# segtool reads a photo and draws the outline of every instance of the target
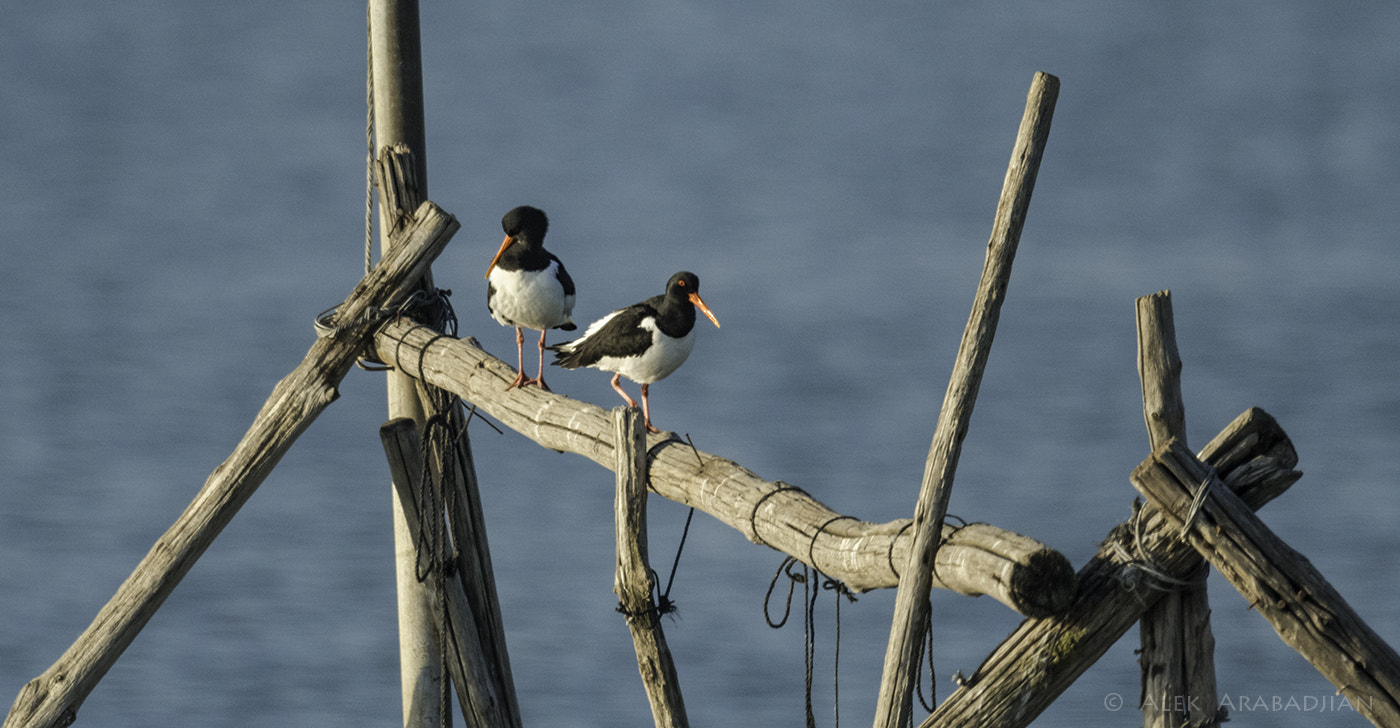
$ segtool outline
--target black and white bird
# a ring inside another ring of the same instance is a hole
[[[675,371],[687,358],[693,347],[697,308],[719,328],[719,322],[698,294],[698,279],[695,274],[683,271],[672,276],[667,283],[665,293],[613,312],[591,324],[579,339],[547,347],[555,353],[554,364],[571,369],[587,367],[613,372],[612,386],[632,408],[638,405],[621,387],[620,378],[624,376],[640,384],[643,413],[648,431],[659,432],[651,423],[649,411],[649,384],[663,379]]]
[[[549,390],[542,376],[546,331],[553,328],[571,332],[577,328],[571,317],[575,301],[575,285],[560,260],[542,246],[548,227],[548,219],[544,212],[532,206],[520,206],[509,211],[501,220],[506,237],[487,270],[486,278],[489,282],[487,300],[490,313],[501,325],[516,327],[519,375],[506,389],[533,384]],[[525,376],[523,362],[523,328],[540,330],[539,349],[540,359],[536,378]]]

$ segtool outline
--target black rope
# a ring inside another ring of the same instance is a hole
[[[425,408],[429,415],[423,425],[421,444],[422,467],[416,508],[420,527],[415,544],[415,575],[420,584],[434,576],[433,585],[436,595],[440,665],[439,707],[440,727],[451,726],[451,686],[448,650],[460,651],[452,637],[446,603],[447,583],[456,573],[460,544],[453,544],[449,514],[461,510],[456,489],[450,486],[456,476],[466,478],[469,457],[465,437],[466,418],[459,397],[424,382],[421,356],[418,373],[426,395]],[[437,334],[432,341],[456,335],[457,321],[449,300],[450,290],[434,289],[430,291],[417,291],[395,309],[394,316],[407,316],[434,330]]]
[[[749,518],[751,529],[752,538],[754,542],[760,545],[770,545],[758,535],[756,523],[756,518],[758,510],[767,499],[779,493],[787,491],[795,491],[801,493],[806,493],[801,488],[781,481],[776,481],[777,488],[769,491],[759,498],[752,509]]]
[[[671,589],[674,583],[680,559],[688,534],[689,529],[696,509],[691,507],[688,514],[673,562],[671,572],[665,590],[656,598],[658,616],[675,612],[677,608],[670,598]]]
[[[812,698],[815,656],[815,608],[818,594],[823,590],[834,591],[837,597],[834,654],[834,675],[833,680],[835,725],[839,728],[840,603],[843,596],[850,602],[856,601],[854,594],[839,580],[829,577],[824,578],[820,571],[789,555],[784,558],[771,581],[764,599],[763,608],[764,616],[769,626],[775,629],[783,627],[790,617],[793,596],[796,584],[801,583],[804,588],[803,598],[804,632],[804,701],[806,724],[807,728],[815,728],[815,715]],[[789,587],[782,619],[775,622],[771,614],[771,598],[779,579],[785,575],[789,578]]]
[[[936,676],[934,666],[932,639],[932,621],[931,608],[926,611],[926,621],[920,633],[920,656],[915,665],[913,680],[915,687],[915,691],[921,705],[927,712],[932,713],[936,704],[936,688],[935,684]],[[921,682],[921,671],[926,658],[927,662],[930,682],[929,698],[926,700],[923,694]],[[912,711],[908,720],[912,726]],[[922,653],[924,647],[928,648],[926,654]]]

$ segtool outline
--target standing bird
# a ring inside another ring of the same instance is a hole
[[[579,339],[547,347],[556,353],[554,364],[568,368],[590,367],[615,373],[611,385],[632,408],[638,405],[620,386],[620,376],[641,383],[642,407],[648,432],[659,432],[650,421],[648,385],[669,376],[686,360],[693,347],[697,307],[719,328],[719,322],[698,294],[698,277],[692,273],[683,271],[672,276],[667,283],[665,293],[613,312],[591,324]]]
[[[501,325],[516,327],[519,375],[506,389],[534,384],[549,392],[542,376],[546,331],[552,327],[571,332],[577,328],[571,317],[575,301],[575,285],[560,260],[542,246],[549,221],[544,212],[532,206],[519,206],[509,211],[501,220],[506,237],[487,270],[486,278],[489,282],[487,300],[490,313]],[[523,328],[540,330],[539,348],[540,360],[536,378],[529,378],[523,373]]]

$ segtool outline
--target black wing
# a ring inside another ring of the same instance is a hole
[[[574,341],[548,347],[555,352],[554,364],[568,368],[589,367],[605,357],[640,356],[652,343],[652,332],[642,327],[641,323],[645,318],[657,316],[655,309],[645,304],[638,304],[618,311],[599,328]]]

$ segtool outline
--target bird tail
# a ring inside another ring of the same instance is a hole
[[[554,358],[553,365],[571,369],[575,369],[582,365],[576,347],[578,340],[575,340],[547,346],[546,348],[554,353]]]

